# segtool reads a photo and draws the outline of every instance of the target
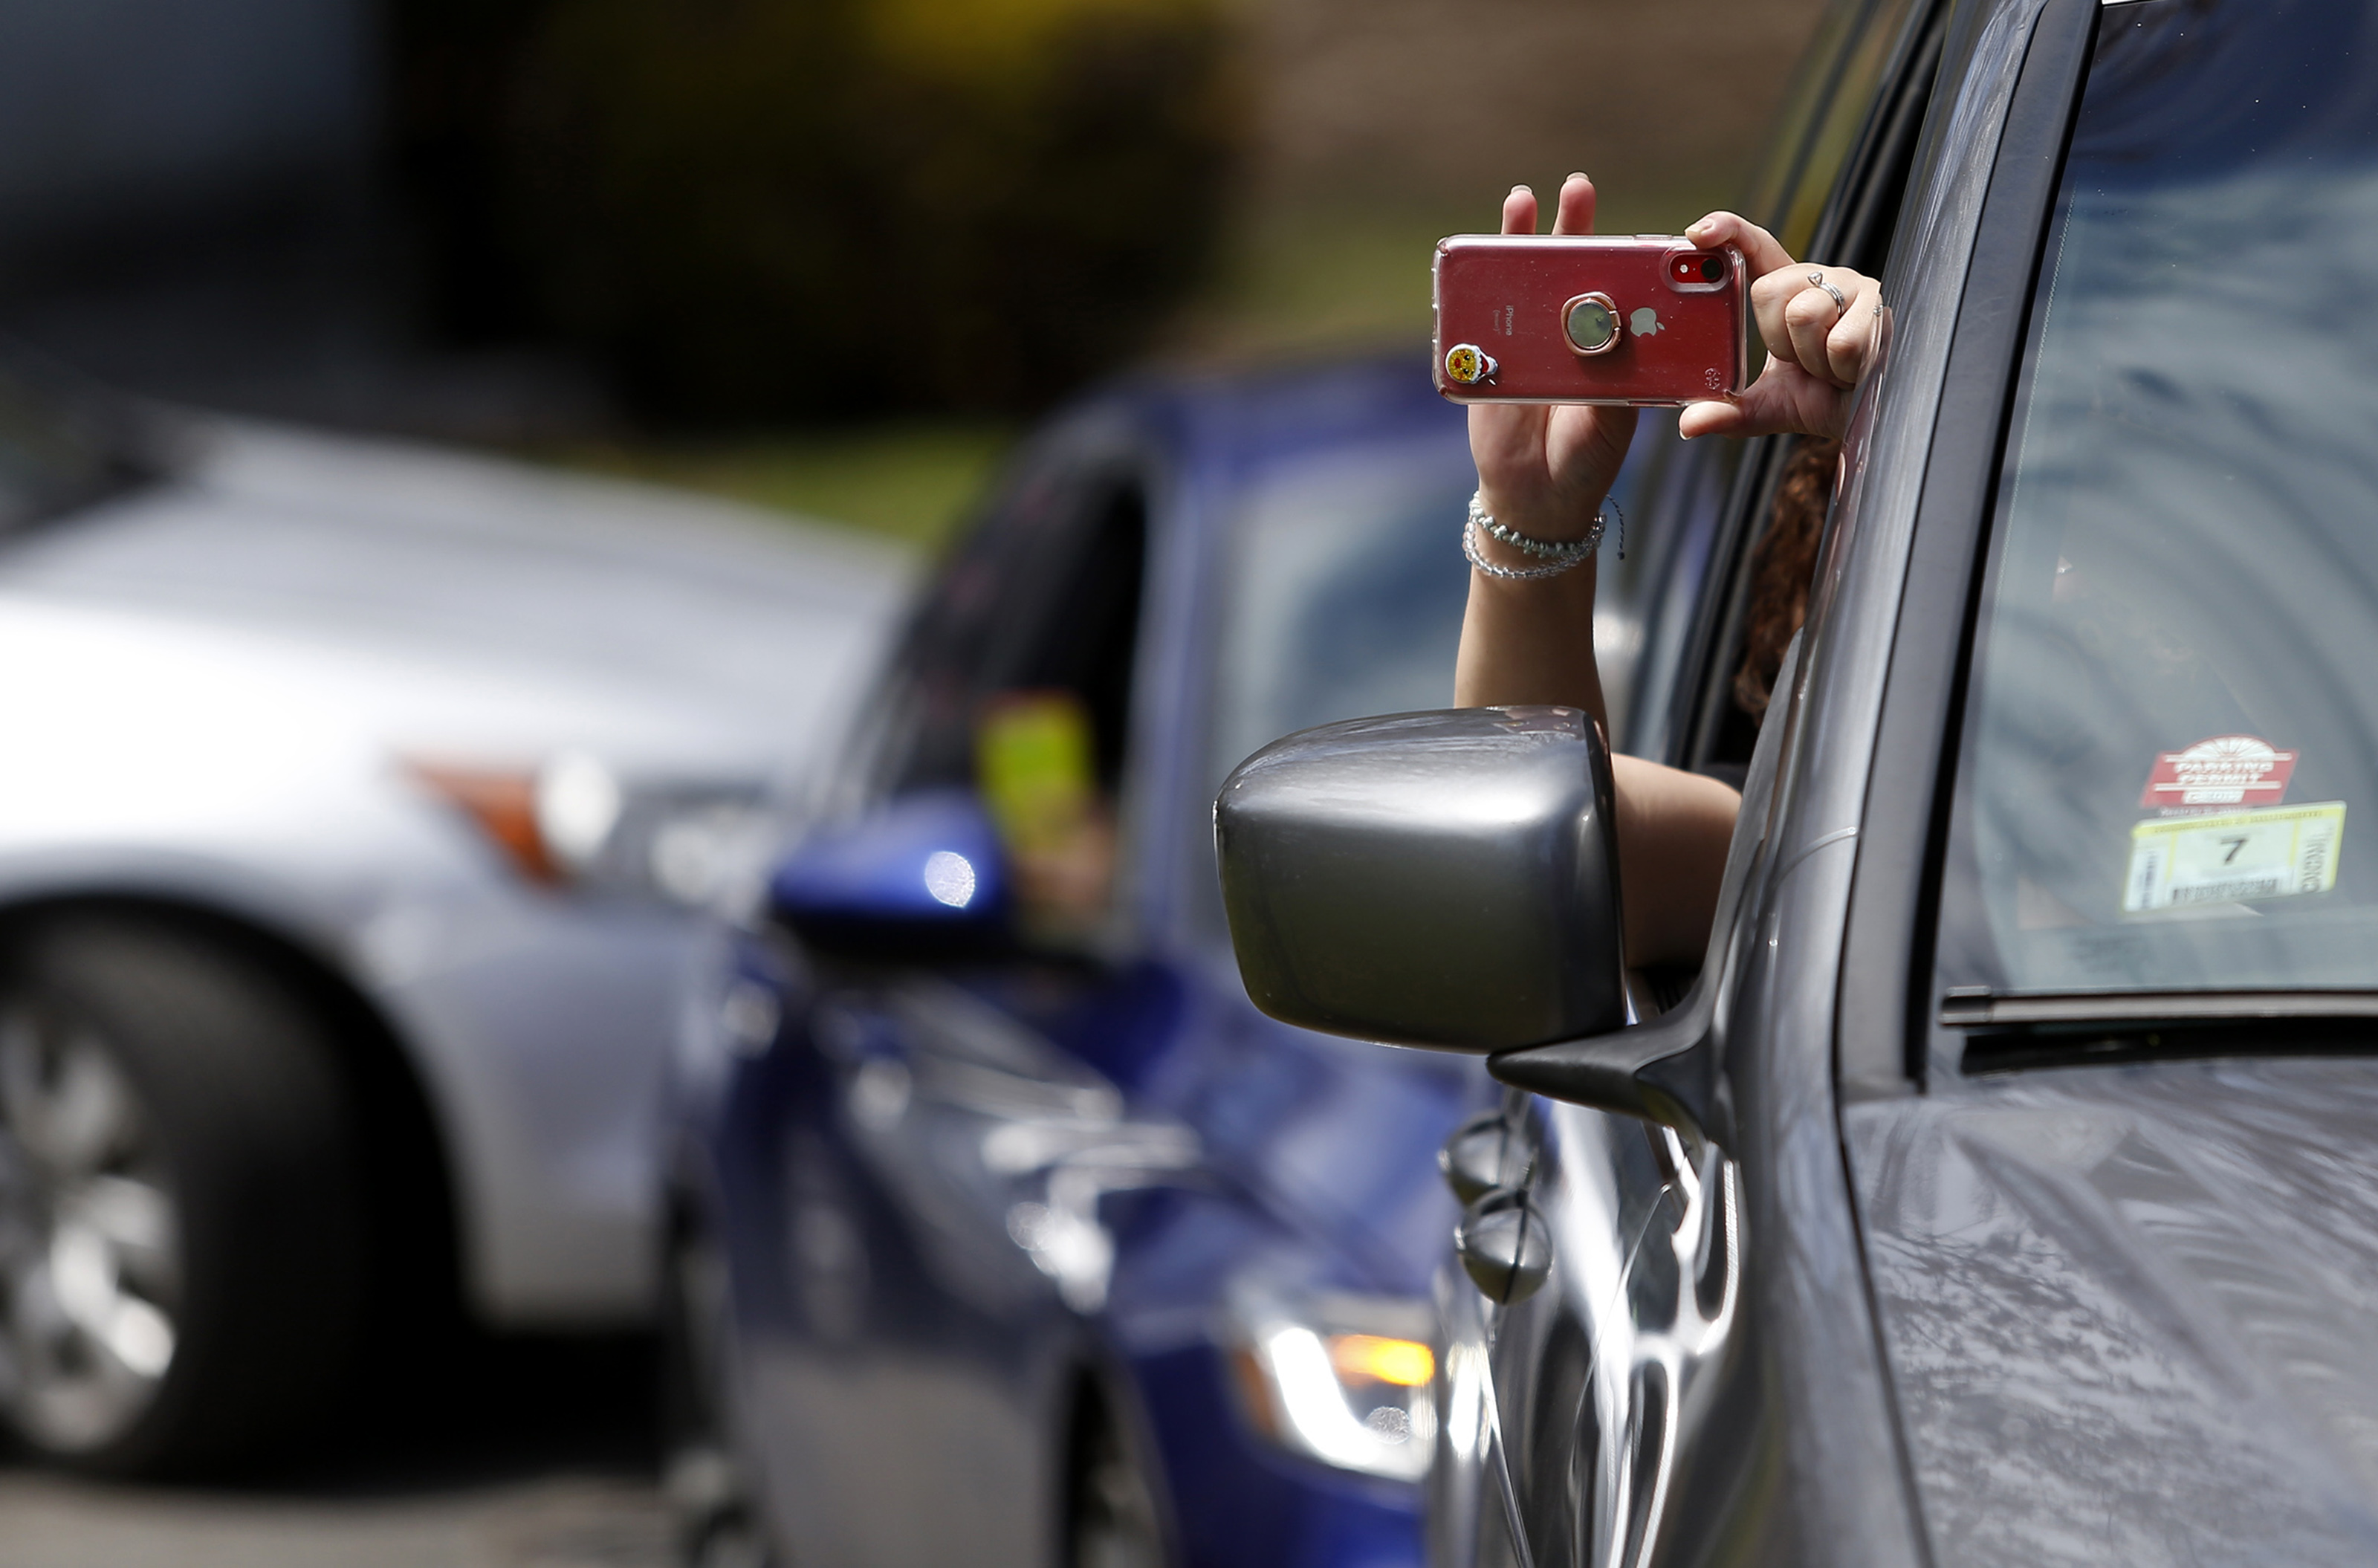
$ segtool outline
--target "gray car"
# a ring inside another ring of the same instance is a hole
[[[831,735],[904,596],[898,559],[839,535],[689,497],[405,447],[186,418],[164,423],[0,381],[0,1421],[38,1454],[119,1470],[195,1464],[286,1432],[360,1360],[378,1361],[455,1299],[491,1328],[610,1328],[646,1321],[653,1282],[655,1103],[685,961],[781,834],[802,768]]]
[[[1451,1564],[2366,1563],[2378,1559],[2378,867],[2367,837],[2378,791],[2378,7],[2288,0],[1858,0],[1828,21],[1758,209],[1795,251],[1881,273],[1889,343],[1855,411],[1799,631],[1759,720],[1735,699],[1764,557],[1753,547],[1786,457],[1769,444],[1663,452],[1630,519],[1639,541],[1667,540],[1620,744],[1742,782],[1744,796],[1710,947],[1696,972],[1624,972],[1603,737],[1574,710],[1488,710],[1331,726],[1277,742],[1241,767],[1217,806],[1225,894],[1250,990],[1277,1015],[1377,1039],[1483,1052],[1508,1095],[1446,1145],[1443,1167],[1468,1204],[1446,1278],[1432,1530],[1437,1561]]]

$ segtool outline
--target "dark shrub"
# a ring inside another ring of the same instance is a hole
[[[1030,409],[1115,364],[1146,343],[1209,258],[1241,116],[1235,102],[1228,30],[1211,0],[547,0],[502,41],[482,36],[476,109],[435,83],[466,72],[450,51],[439,65],[408,73],[415,184],[435,210],[452,310],[483,331],[506,316],[596,353],[652,413],[708,423],[900,408]],[[416,61],[441,61],[416,23],[407,53]],[[476,141],[487,162],[474,169],[462,149]]]

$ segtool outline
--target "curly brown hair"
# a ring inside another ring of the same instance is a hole
[[[1734,699],[1742,711],[1756,719],[1764,717],[1785,648],[1804,619],[1825,517],[1832,495],[1841,450],[1838,440],[1804,437],[1796,445],[1779,485],[1768,524],[1754,549],[1751,563],[1752,585],[1745,624],[1741,662],[1733,684]]]

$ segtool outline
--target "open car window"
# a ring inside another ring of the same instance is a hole
[[[1062,693],[1079,708],[1097,787],[1111,795],[1122,788],[1147,545],[1147,497],[1137,475],[1112,464],[1046,462],[1029,468],[1001,499],[989,521],[960,541],[915,614],[860,753],[856,806],[910,791],[973,785],[978,769],[979,731],[987,712],[1015,692]]]
[[[2378,987],[2378,15],[2364,6],[2283,0],[2141,0],[2106,8],[2038,276],[2002,467],[1961,735],[1940,908],[1939,981],[1947,993]]]

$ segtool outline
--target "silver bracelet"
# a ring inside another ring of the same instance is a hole
[[[1483,557],[1477,544],[1478,528],[1475,520],[1465,520],[1461,534],[1463,554],[1471,567],[1487,577],[1504,581],[1542,581],[1561,575],[1591,557],[1591,552],[1571,555],[1545,565],[1527,568],[1510,568],[1490,561]]]
[[[1594,554],[1604,534],[1604,519],[1599,509],[1587,534],[1581,540],[1559,542],[1542,541],[1523,534],[1494,519],[1483,509],[1483,490],[1471,497],[1468,514],[1470,521],[1501,543],[1540,558],[1567,563]]]
[[[1480,494],[1473,493],[1462,531],[1462,552],[1471,567],[1488,577],[1504,581],[1531,581],[1546,580],[1565,573],[1595,555],[1604,534],[1605,512],[1618,513],[1615,504],[1605,501],[1603,509],[1598,511],[1588,535],[1580,541],[1556,543],[1533,539],[1507,527],[1483,511]],[[1507,568],[1485,558],[1476,540],[1481,530],[1506,545],[1547,560],[1545,565],[1527,568]],[[1617,513],[1621,531],[1621,559],[1624,556],[1624,517]]]

